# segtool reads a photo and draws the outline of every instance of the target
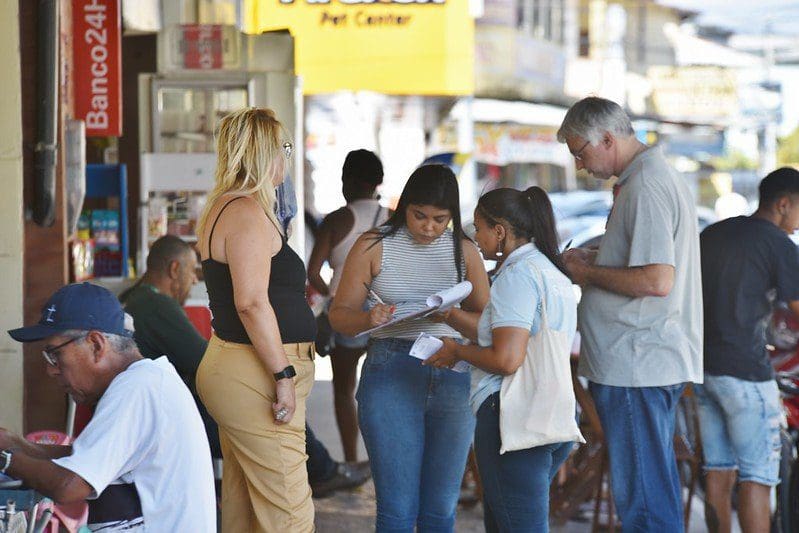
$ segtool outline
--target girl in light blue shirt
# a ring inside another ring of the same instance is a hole
[[[537,186],[526,190],[498,189],[481,196],[475,211],[475,239],[484,257],[501,261],[490,291],[490,298],[473,332],[466,332],[468,337],[477,339],[479,345],[462,345],[446,337],[442,349],[424,363],[448,368],[461,359],[473,364],[470,401],[477,418],[474,446],[484,490],[483,500],[486,531],[539,532],[548,530],[549,489],[552,478],[573,447],[573,442],[583,440],[575,423],[575,402],[569,365],[570,349],[576,329],[576,301],[573,289],[561,263],[551,205],[545,192]]]

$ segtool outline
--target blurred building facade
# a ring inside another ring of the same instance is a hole
[[[321,0],[107,0],[121,9],[121,132],[87,140],[88,162],[118,161],[127,164],[129,226],[136,228],[141,176],[140,155],[148,126],[138,100],[141,74],[158,72],[163,36],[183,24],[186,31],[230,33],[288,29],[296,46],[293,69],[301,76],[299,127],[304,151],[300,206],[321,215],[341,205],[340,168],[348,150],[370,148],[382,157],[387,176],[382,191],[386,204],[394,204],[408,176],[426,157],[449,162],[459,169],[464,212],[468,217],[480,192],[498,186],[527,187],[535,183],[552,192],[608,186],[575,172],[573,158],[554,136],[569,104],[591,93],[613,99],[629,110],[640,139],[660,143],[693,187],[698,201],[711,208],[718,197],[736,191],[751,197],[758,178],[773,167],[776,132],[786,116],[799,116],[799,105],[790,93],[799,89],[799,80],[780,65],[797,61],[799,44],[795,38],[778,41],[711,29],[693,24],[695,13],[651,0]],[[4,58],[10,91],[0,105],[4,132],[2,165],[13,186],[3,198],[0,212],[5,230],[0,242],[0,291],[4,329],[35,320],[48,294],[71,279],[69,246],[73,239],[66,198],[69,162],[66,155],[69,121],[77,117],[73,54],[76,0],[23,1],[2,3],[7,49],[20,51]],[[64,394],[46,377],[40,355],[5,338],[0,341],[0,426],[29,430],[60,427],[67,409]],[[45,225],[36,223],[35,206],[40,183],[36,178],[37,113],[42,109],[35,88],[45,66],[55,73],[55,154],[52,217]],[[47,7],[60,23],[48,42],[41,31]],[[207,148],[213,124],[208,123],[202,133]],[[730,165],[731,154],[747,163]]]

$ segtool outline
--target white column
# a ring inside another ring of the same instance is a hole
[[[464,220],[471,219],[472,212],[476,206],[479,194],[477,187],[477,165],[474,157],[469,157],[459,175],[459,186],[461,201],[461,209]],[[458,153],[465,154],[474,154],[474,121],[472,107],[474,96],[467,96],[462,98],[463,105],[461,114],[457,118],[457,135]]]
[[[4,191],[0,196],[0,248],[0,341],[0,425],[19,434],[23,428],[23,357],[22,346],[7,335],[6,330],[23,325],[23,261],[24,233],[22,209],[23,205],[23,178],[21,104],[21,79],[19,46],[20,40],[18,2],[8,0],[0,2],[0,20],[4,21],[4,31],[0,32],[0,48],[11,52],[0,55],[0,71],[4,72],[5,84],[4,96],[0,101],[0,122],[3,126],[3,133],[0,137],[0,174]]]
[[[762,128],[758,133],[759,165],[758,172],[758,176],[762,178],[777,168],[777,125],[774,121],[770,121],[763,124]]]

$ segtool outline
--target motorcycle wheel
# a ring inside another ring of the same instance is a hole
[[[776,508],[772,518],[771,533],[794,533],[799,531],[799,461],[797,457],[797,446],[790,434],[785,431],[781,431],[781,440],[782,448],[780,464],[780,483],[776,488]]]

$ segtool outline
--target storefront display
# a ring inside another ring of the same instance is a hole
[[[71,277],[75,282],[95,278],[126,278],[130,275],[127,215],[127,178],[125,165],[111,165],[89,164],[86,168],[86,197],[83,209],[78,219],[75,237],[69,244]]]
[[[255,36],[241,35],[235,27],[214,25],[182,25],[168,28],[158,35],[158,73],[142,74],[139,79],[139,106],[145,119],[140,126],[141,159],[138,267],[143,270],[150,244],[164,234],[176,235],[188,242],[196,242],[196,225],[205,205],[207,194],[213,187],[216,162],[214,134],[221,119],[230,112],[249,106],[262,106],[274,109],[295,146],[302,146],[302,102],[293,70],[293,41],[290,35],[278,32]],[[302,150],[296,150],[290,171],[296,183],[302,184]],[[304,242],[304,227],[299,223],[293,227],[290,243],[301,254]]]

